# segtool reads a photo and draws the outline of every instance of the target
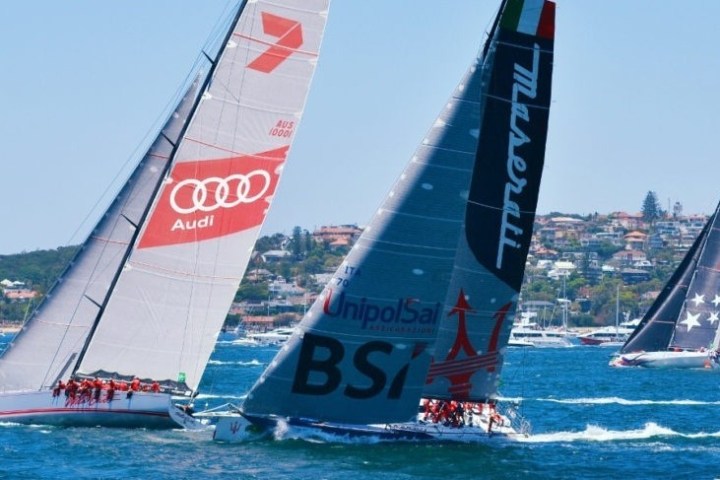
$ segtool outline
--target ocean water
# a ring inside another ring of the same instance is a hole
[[[532,435],[523,443],[501,443],[490,445],[326,443],[302,439],[226,444],[214,442],[209,432],[131,430],[92,428],[62,428],[0,424],[0,478],[5,479],[226,479],[369,479],[373,480],[438,479],[595,479],[720,479],[720,374],[708,371],[614,369],[607,366],[613,348],[577,347],[560,349],[510,349],[503,373],[502,396],[521,402],[521,412],[532,425]],[[239,346],[221,339],[209,365],[197,407],[211,407],[239,402],[274,354],[276,348]]]

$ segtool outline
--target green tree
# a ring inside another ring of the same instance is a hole
[[[646,222],[653,223],[658,219],[662,217],[663,213],[659,202],[656,193],[653,191],[648,191],[648,192],[643,202],[642,209],[642,214],[643,218]]]
[[[301,227],[297,226],[293,229],[292,239],[291,243],[292,253],[295,259],[301,259],[303,251],[302,250],[303,245],[302,240],[302,231]]]

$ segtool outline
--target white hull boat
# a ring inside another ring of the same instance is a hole
[[[700,369],[719,369],[720,365],[718,357],[716,353],[708,351],[659,351],[655,352],[642,352],[619,354],[613,358],[611,365],[617,367],[634,367],[657,368]]]
[[[221,35],[214,35],[188,77],[184,92],[153,142],[60,277],[0,357],[0,419],[12,422],[65,425],[164,428],[195,428],[199,422],[173,405],[172,398],[180,398],[190,412],[206,367],[241,280],[273,198],[299,124],[318,57],[330,0],[258,0],[238,2]],[[71,380],[100,382],[98,398],[53,396],[53,391]],[[108,401],[102,385],[136,381],[153,386],[152,392],[137,391],[129,398],[119,391]]]
[[[555,348],[570,347],[574,345],[568,333],[561,331],[518,327],[514,327],[511,331],[509,341],[509,346],[518,346],[524,343],[536,347],[551,347]]]
[[[516,441],[529,438],[529,423],[522,421],[517,430],[509,417],[498,413],[492,414],[485,405],[482,412],[477,412],[471,415],[465,414],[461,424],[454,424],[450,422],[433,422],[423,413],[418,414],[416,421],[381,424],[358,425],[297,419],[289,420],[272,416],[264,418],[247,418],[241,414],[231,416],[219,417],[213,436],[214,440],[229,443],[247,442],[267,438],[301,438],[308,439],[319,437],[323,440],[347,438],[352,440],[365,439],[372,442],[428,442],[473,443],[497,442],[499,440]]]
[[[718,348],[720,341],[720,268],[720,203],[661,292],[610,364],[615,367],[629,367],[633,366],[660,369],[668,368],[683,369],[698,369],[702,368],[718,370]]]
[[[27,424],[36,424],[60,426],[84,426],[163,428],[179,428],[178,424],[170,414],[170,410],[176,409],[170,395],[161,393],[135,392],[128,399],[127,392],[120,392],[110,401],[103,397],[97,400],[89,397],[79,397],[72,398],[61,395],[54,396],[52,391],[40,391],[38,392],[17,392],[0,396],[0,421]],[[194,419],[179,411],[180,418],[197,423]]]

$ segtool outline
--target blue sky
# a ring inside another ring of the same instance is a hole
[[[0,134],[3,156],[0,177],[0,255],[81,242],[103,208],[126,175],[137,154],[167,113],[169,104],[210,34],[232,5],[234,0],[122,2],[27,0],[3,3],[0,12],[0,60],[4,68],[0,80]],[[720,17],[720,2],[709,0],[682,2],[663,0],[558,0],[554,83],[545,171],[540,193],[539,212],[604,213],[620,210],[638,211],[648,190],[655,190],[663,206],[680,201],[686,213],[712,213],[720,197],[716,148],[720,57],[716,50],[716,19]],[[295,225],[311,230],[323,224],[366,223],[414,151],[479,48],[498,5],[499,0],[333,0],[321,55],[300,128],[263,233],[290,233]]]

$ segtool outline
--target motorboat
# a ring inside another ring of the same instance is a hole
[[[518,346],[525,343],[529,343],[533,346],[538,347],[569,347],[574,345],[571,334],[567,331],[517,326],[512,328],[510,335],[509,345],[513,345]]]
[[[586,345],[594,345],[615,346],[624,344],[625,343],[634,329],[626,327],[605,326],[591,331],[586,334],[577,336],[581,344]]]
[[[258,333],[248,333],[245,338],[251,341],[262,346],[271,345],[280,345],[286,342],[294,332],[295,328],[293,327],[280,327],[269,331]]]

